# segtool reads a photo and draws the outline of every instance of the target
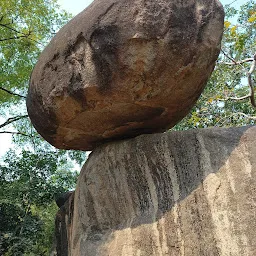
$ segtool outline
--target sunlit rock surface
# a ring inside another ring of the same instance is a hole
[[[187,114],[200,95],[213,69],[220,50],[220,44],[223,28],[224,11],[218,0],[187,0],[183,1],[165,0],[128,0],[95,0],[91,5],[61,29],[42,53],[32,73],[27,101],[28,112],[32,122],[40,134],[49,142],[57,148],[70,149],[91,150],[97,146],[109,141],[118,140],[148,133],[161,132],[173,126]]]
[[[132,256],[136,255],[149,256],[160,256],[164,255],[181,256],[217,256],[252,256],[256,255],[256,217],[256,127],[242,127],[240,128],[194,130],[151,135],[145,135],[125,141],[113,143],[99,147],[92,153],[82,170],[77,185],[75,194],[65,206],[65,213],[62,217],[62,227],[66,227],[66,238],[62,238],[69,250],[59,251],[59,255],[86,256]]]

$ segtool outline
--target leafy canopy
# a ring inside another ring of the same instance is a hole
[[[73,189],[76,182],[77,174],[67,162],[68,155],[63,151],[55,150],[44,142],[32,127],[27,116],[25,101],[30,74],[40,53],[58,29],[64,25],[72,16],[59,8],[56,0],[39,0],[35,1],[21,0],[0,0],[0,7],[0,125],[0,133],[13,133],[13,140],[16,146],[5,155],[0,164],[0,255],[49,255],[52,242],[54,223],[54,218],[57,208],[54,202],[55,195]],[[70,152],[71,157],[76,158],[81,162],[81,155]]]

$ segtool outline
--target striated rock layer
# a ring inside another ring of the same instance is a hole
[[[132,137],[142,134],[163,131],[173,126],[187,114],[200,95],[214,67],[220,48],[220,44],[223,28],[224,11],[218,0],[147,0],[95,0],[91,5],[61,29],[42,53],[32,73],[27,101],[28,112],[32,122],[40,134],[55,147],[69,149],[91,150],[102,143],[115,140]]]
[[[67,234],[63,240],[69,250],[59,251],[59,255],[86,256],[160,256],[165,255],[184,256],[252,256],[256,255],[256,217],[256,127],[243,127],[239,128],[194,130],[180,132],[174,132],[163,134],[145,135],[126,141],[108,144],[97,149],[92,153],[81,171],[74,197],[65,207],[66,211],[62,218],[62,227],[66,226]]]

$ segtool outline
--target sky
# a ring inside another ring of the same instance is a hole
[[[93,0],[58,0],[59,5],[65,10],[73,14],[74,15],[78,14],[80,12],[86,8],[87,6],[93,2]]]
[[[58,0],[58,2],[62,9],[63,9],[74,15],[75,15],[82,11],[89,5],[94,1],[92,0]],[[12,136],[7,134],[0,134],[0,144],[1,142],[0,149],[0,157],[3,156],[6,151],[11,145]],[[233,6],[239,6],[246,3],[247,0],[220,0],[220,2],[224,5],[232,3]],[[4,122],[6,120],[0,117],[0,124]],[[8,129],[9,131],[12,129]]]

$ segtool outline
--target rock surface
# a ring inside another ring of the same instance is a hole
[[[91,150],[102,143],[115,140],[132,137],[142,134],[163,131],[173,126],[187,114],[200,95],[213,69],[219,52],[223,27],[224,11],[218,0],[161,0],[157,1],[153,0],[95,0],[91,5],[61,29],[42,53],[32,73],[27,101],[28,112],[32,122],[40,134],[55,147],[69,149]]]
[[[56,196],[55,201],[58,207],[61,208],[66,202],[67,201],[68,201],[70,196],[72,195],[74,191],[67,191],[69,192],[65,192]]]
[[[73,217],[74,207],[74,192],[70,192],[68,197],[64,205],[62,205],[56,215],[55,222],[55,239],[54,250],[53,255],[61,256],[65,256],[72,255],[68,252],[70,252],[70,248],[69,247],[70,243],[68,234],[70,234],[71,230],[70,231],[71,225],[71,221]],[[54,253],[56,252],[57,254]]]
[[[63,218],[66,222],[68,247],[67,255],[78,256],[132,256],[136,255],[147,256],[160,256],[164,255],[181,256],[256,256],[256,217],[256,127],[242,127],[239,128],[194,130],[151,135],[145,135],[125,141],[101,146],[92,153],[81,171],[74,197],[73,208],[69,204],[65,205],[68,210]]]

